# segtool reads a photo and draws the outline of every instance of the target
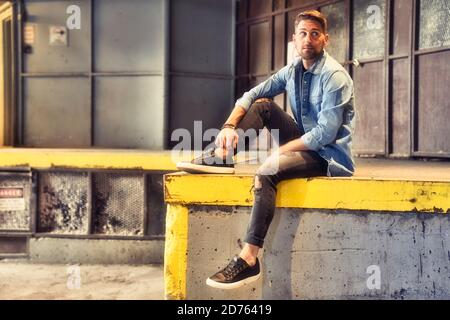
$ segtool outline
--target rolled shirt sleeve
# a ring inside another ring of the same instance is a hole
[[[324,86],[323,97],[321,106],[321,110],[318,114],[317,125],[301,137],[302,141],[309,150],[318,151],[323,147],[335,141],[338,132],[343,123],[343,114],[346,107],[351,101],[353,94],[351,80],[341,71],[336,71],[325,81]]]
[[[285,91],[287,79],[290,67],[290,65],[288,65],[279,70],[279,71],[263,82],[250,90],[244,93],[242,97],[236,101],[235,106],[239,106],[244,108],[247,111],[255,100],[262,98],[273,97]]]

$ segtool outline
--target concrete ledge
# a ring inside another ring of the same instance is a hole
[[[168,204],[166,227],[165,262],[165,286],[167,299],[405,299],[450,299],[449,269],[450,253],[449,241],[450,227],[450,199],[450,181],[434,181],[367,177],[294,179],[282,182],[278,188],[276,212],[261,256],[263,276],[257,283],[232,291],[215,290],[206,286],[205,279],[225,265],[233,255],[238,253],[250,215],[253,198],[252,188],[253,174],[223,175],[194,175],[175,173],[165,175],[165,199]],[[369,288],[369,269],[374,266],[380,270],[381,288]]]
[[[450,182],[393,180],[359,177],[361,178],[321,178],[295,179],[284,181],[279,184],[276,203],[277,207],[289,208],[338,209],[387,211],[409,211],[443,213],[450,213]],[[165,175],[165,199],[167,203],[211,205],[250,206],[253,202],[253,194],[251,190],[253,181],[253,175],[192,175],[181,173]]]
[[[172,171],[176,170],[176,161],[172,161],[170,151],[164,151],[121,150],[113,149],[41,149],[19,148],[0,148],[0,167],[27,167],[40,169],[55,168],[90,169],[123,169],[146,170]]]
[[[160,264],[163,262],[164,248],[164,240],[153,240],[149,241],[143,240],[117,240],[77,239],[45,238],[41,237],[39,238],[31,238],[29,244],[30,261],[40,263],[64,263],[105,264]]]

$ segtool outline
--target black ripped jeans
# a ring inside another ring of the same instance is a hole
[[[248,243],[262,248],[264,243],[264,239],[273,218],[275,210],[275,204],[277,189],[277,185],[280,181],[293,178],[321,176],[326,176],[327,172],[327,162],[314,151],[301,151],[297,152],[289,152],[281,155],[275,154],[269,157],[258,169],[255,177],[254,188],[254,201],[251,213],[250,221],[244,241]],[[245,131],[249,129],[254,129],[258,132],[265,127],[269,130],[275,129],[279,129],[279,144],[280,146],[290,141],[301,137],[303,133],[300,130],[298,126],[291,117],[272,101],[265,102],[255,102],[249,109],[236,128]],[[247,149],[251,141],[246,141],[245,145]]]

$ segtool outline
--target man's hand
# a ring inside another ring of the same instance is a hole
[[[220,131],[215,141],[216,146],[221,149],[225,149],[228,150],[232,148],[237,148],[238,139],[239,139],[237,132],[234,129],[230,128],[225,128]]]

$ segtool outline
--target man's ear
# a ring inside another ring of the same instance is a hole
[[[329,42],[329,34],[325,34],[325,46],[328,46]]]
[[[292,40],[295,44],[295,34],[296,33],[292,34]]]

